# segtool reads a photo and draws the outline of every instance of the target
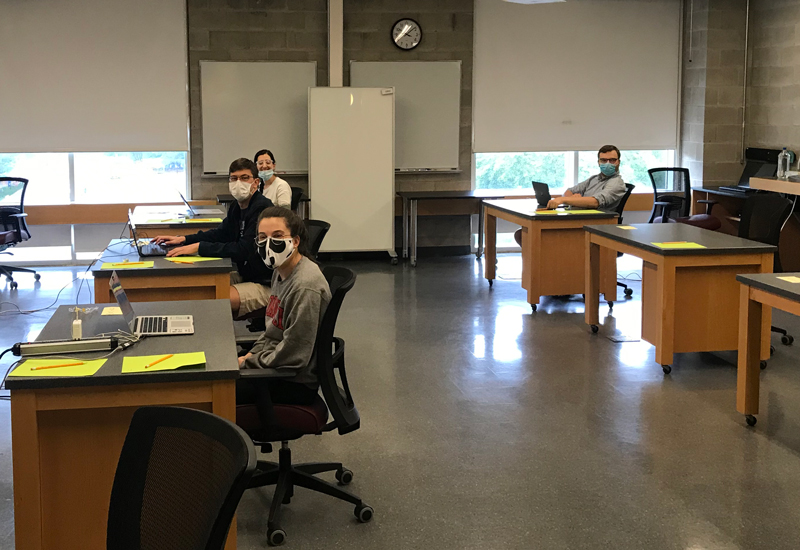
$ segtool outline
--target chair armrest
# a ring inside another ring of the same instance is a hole
[[[296,372],[281,372],[275,369],[240,369],[240,374],[242,378],[247,379],[281,378],[290,378],[295,376]]]
[[[699,204],[705,204],[707,205],[706,210],[706,214],[710,216],[713,206],[718,203],[718,202],[714,200],[710,200],[700,199],[696,201]]]
[[[662,217],[662,223],[668,223],[669,215],[673,204],[669,202],[656,201],[654,204],[654,208],[660,206],[662,209],[661,219]]]
[[[18,218],[27,217],[28,214],[26,213],[14,213],[9,215],[11,217],[16,217]]]

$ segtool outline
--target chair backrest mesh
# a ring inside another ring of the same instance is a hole
[[[153,407],[138,410],[134,417],[118,464],[109,512],[107,548],[117,550],[218,550],[223,546],[235,508],[254,470],[256,461],[252,443],[243,431],[228,421],[203,412],[177,408]],[[175,410],[188,412],[177,423],[170,417]],[[190,417],[206,426],[194,426],[185,420]],[[160,415],[153,410],[168,411]]]
[[[686,168],[659,168],[649,169],[648,172],[654,192],[654,197],[656,202],[667,202],[671,204],[670,214],[670,218],[684,217],[689,216],[691,205],[691,188],[689,170]]]
[[[329,223],[319,220],[304,220],[309,236],[308,249],[312,258],[316,259],[325,236],[330,228],[331,227]]]
[[[300,200],[303,194],[303,189],[299,187],[294,187],[294,185],[291,189],[291,200],[290,207],[292,211],[297,212]]]

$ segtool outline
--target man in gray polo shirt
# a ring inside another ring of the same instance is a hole
[[[590,209],[601,209],[613,212],[618,206],[626,191],[625,183],[619,174],[620,152],[618,148],[612,145],[605,145],[598,151],[598,163],[601,172],[578,184],[565,192],[564,196],[551,199],[546,207],[553,208],[564,205]]]

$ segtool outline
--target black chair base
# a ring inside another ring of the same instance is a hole
[[[41,276],[33,269],[21,267],[4,265],[0,265],[0,276],[5,276],[7,282],[11,284],[11,288],[17,288],[18,285],[16,281],[13,280],[13,272],[28,273],[33,274],[36,281],[40,280]]]
[[[353,476],[352,472],[343,467],[342,463],[308,463],[292,465],[288,442],[284,441],[279,452],[279,463],[258,460],[256,473],[250,481],[249,488],[263,487],[270,485],[276,486],[269,513],[267,539],[271,546],[281,545],[286,540],[286,534],[280,526],[281,505],[289,505],[294,494],[294,487],[302,487],[337,498],[355,505],[354,515],[361,522],[368,522],[373,518],[373,509],[362,502],[360,498],[331,483],[315,477],[315,474],[334,471],[340,485],[349,484]]]
[[[624,294],[627,298],[633,295],[633,290],[629,288],[627,284],[617,281],[617,286],[623,288],[624,290]]]
[[[786,330],[775,326],[771,326],[771,332],[776,333],[781,335],[781,343],[787,346],[792,345],[794,340],[793,336],[789,335]]]

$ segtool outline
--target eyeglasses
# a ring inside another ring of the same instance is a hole
[[[618,158],[615,158],[611,159],[598,159],[598,163],[601,164],[613,163],[612,164],[619,162],[619,160]]]
[[[232,182],[241,181],[245,183],[249,183],[255,179],[250,175],[243,175],[239,177],[231,175],[230,177],[229,175],[229,182]]]
[[[265,247],[270,238],[262,234],[256,236],[255,241],[257,247],[261,248]],[[272,238],[280,240],[290,238],[290,236],[278,235],[280,236],[273,236]]]

